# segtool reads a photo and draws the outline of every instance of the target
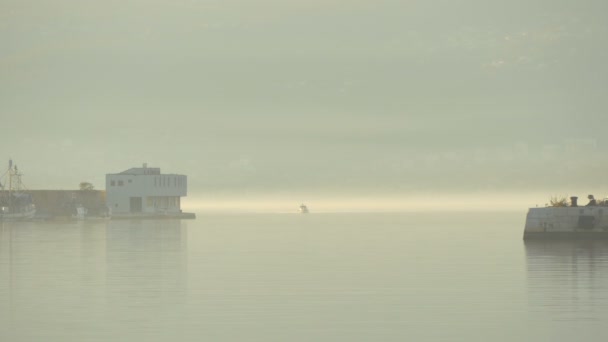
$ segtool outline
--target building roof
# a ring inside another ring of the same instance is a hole
[[[128,175],[161,175],[160,168],[151,168],[145,167],[147,168],[131,168],[122,172],[121,172],[117,174]]]
[[[134,167],[118,173],[109,173],[106,175],[161,175],[161,169],[159,168],[153,167],[149,167],[144,162],[143,167]],[[164,174],[162,175],[169,176],[183,176],[185,175],[177,174]]]

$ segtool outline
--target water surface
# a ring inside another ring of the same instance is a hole
[[[410,340],[515,341],[566,341],[603,339],[608,312],[608,245],[604,242],[522,242],[525,213],[424,213],[398,214],[200,214],[196,221],[125,221],[53,223],[2,223],[0,230],[0,341],[399,341]]]

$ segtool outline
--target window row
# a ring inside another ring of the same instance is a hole
[[[120,186],[124,186],[124,181],[122,180],[114,181],[116,180],[111,180],[110,182],[110,186],[116,186],[116,185]],[[131,181],[132,180],[129,180],[129,184]]]
[[[186,181],[185,177],[178,177],[162,176],[154,177],[154,187],[183,187],[186,185]],[[110,180],[110,186],[124,186],[124,181],[122,180],[114,181],[116,180]],[[132,183],[132,179],[128,179],[128,183]]]
[[[181,187],[185,186],[185,179],[186,178],[182,177],[160,176],[158,177],[154,177],[154,186],[157,187],[169,187],[171,186],[176,187]]]
[[[179,208],[180,204],[180,200],[179,197],[147,197],[146,202],[147,207],[151,208],[153,207],[158,209]]]

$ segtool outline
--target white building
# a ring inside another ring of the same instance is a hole
[[[106,199],[107,205],[111,210],[112,214],[162,214],[181,213],[181,197],[187,196],[187,176],[175,174],[161,174],[160,168],[149,168],[146,163],[142,167],[129,169],[125,171],[115,174],[106,174]]]

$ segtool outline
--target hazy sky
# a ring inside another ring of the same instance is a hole
[[[380,193],[400,194],[415,191],[476,191],[548,189],[557,192],[598,187],[598,193],[608,193],[603,177],[608,171],[607,136],[608,72],[608,1],[377,0],[217,0],[119,0],[94,1],[80,0],[0,0],[0,116],[3,128],[0,138],[0,159],[13,158],[26,175],[24,181],[29,188],[76,188],[81,181],[90,181],[98,188],[103,188],[105,173],[119,172],[142,163],[189,176],[191,194],[279,192]]]

